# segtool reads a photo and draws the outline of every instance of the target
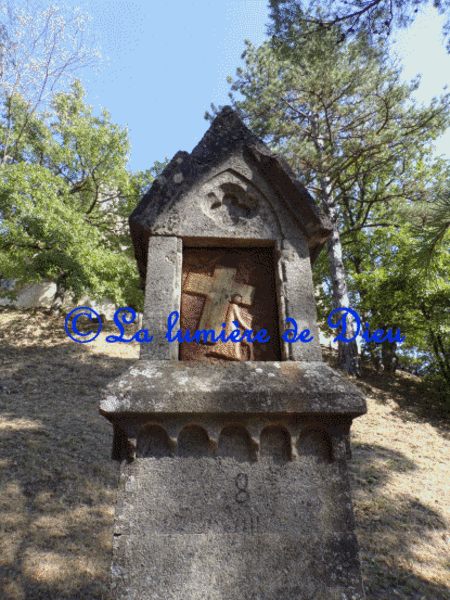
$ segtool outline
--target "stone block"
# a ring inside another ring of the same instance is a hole
[[[191,425],[181,431],[176,445],[172,446],[164,429],[154,425],[143,429],[141,435],[146,440],[138,444],[138,457],[130,464],[123,463],[121,500],[116,509],[112,590],[117,600],[184,600],[188,599],[235,600],[243,598],[250,600],[363,600],[363,595],[345,456],[333,460],[330,437],[322,430],[315,430],[300,422],[286,426],[273,423],[260,431],[258,453],[246,426],[235,421],[221,430],[216,448],[212,451],[205,428]],[[189,443],[182,442],[186,429],[191,429]]]
[[[148,330],[153,337],[152,341],[148,343],[142,343],[140,350],[140,358],[166,360],[178,360],[178,346],[176,342],[169,344],[164,338],[167,328],[167,318],[171,311],[180,311],[181,285],[181,240],[175,237],[151,237],[148,246],[148,263],[149,267],[147,282],[145,289],[143,328]]]

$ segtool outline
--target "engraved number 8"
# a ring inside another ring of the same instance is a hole
[[[248,484],[248,478],[247,474],[243,473],[239,473],[235,479],[235,484],[238,490],[235,496],[235,500],[239,503],[243,503],[249,500],[250,496],[247,490]]]

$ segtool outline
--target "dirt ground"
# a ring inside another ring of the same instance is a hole
[[[115,491],[118,479],[118,465],[111,460],[112,427],[98,412],[99,393],[102,387],[132,364],[138,358],[139,344],[106,344],[105,336],[116,329],[107,326],[93,343],[77,345],[66,336],[63,319],[50,319],[40,312],[0,308],[0,599],[5,600],[108,600],[107,583],[110,562]],[[450,424],[437,416],[432,397],[416,389],[420,379],[403,372],[395,377],[378,375],[366,369],[362,380],[356,382],[367,395],[369,414],[354,421],[352,433],[353,457],[351,464],[352,489],[367,600],[450,600]]]

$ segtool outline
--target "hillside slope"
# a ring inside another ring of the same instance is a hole
[[[63,319],[50,320],[40,312],[0,308],[0,597],[5,600],[106,600],[118,466],[110,459],[112,428],[98,413],[99,392],[104,385],[132,364],[138,358],[138,344],[107,344],[104,339],[111,327],[90,344],[76,344],[65,335]],[[351,479],[367,600],[450,600],[450,429],[447,423],[434,419],[432,402],[416,390],[419,379],[403,373],[394,378],[380,376],[366,369],[363,379],[356,382],[367,395],[369,413],[354,422],[352,434],[353,452]]]

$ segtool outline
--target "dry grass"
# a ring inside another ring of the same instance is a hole
[[[39,312],[0,309],[0,469],[0,598],[7,600],[108,600],[107,583],[111,553],[113,510],[118,468],[110,458],[112,427],[98,413],[99,392],[104,385],[134,362],[138,355],[138,344],[106,344],[106,330],[92,344],[75,344],[65,335],[63,319],[50,320]],[[450,454],[448,425],[434,417],[434,407],[416,389],[418,379],[406,373],[390,379],[368,371],[360,383],[368,396],[369,414],[355,421],[353,428],[353,458],[351,470],[355,512],[368,600],[450,600]]]
[[[0,597],[5,600],[64,599],[107,599],[106,588],[110,562],[115,493],[118,471],[117,463],[110,460],[112,427],[98,412],[99,391],[104,385],[134,362],[138,356],[138,344],[106,344],[104,331],[92,344],[76,344],[66,336],[63,319],[50,320],[38,312],[2,309],[0,313],[0,368],[1,376],[0,405],[1,482],[0,493]]]
[[[429,406],[429,420],[422,416],[427,408],[426,397],[417,395],[414,390],[420,379],[406,373],[393,378],[381,377],[373,373],[360,385],[367,395],[369,413],[354,422],[352,431],[353,459],[351,465],[353,495],[357,528],[368,599],[372,600],[446,600],[450,599],[450,463],[449,426],[435,418]]]

